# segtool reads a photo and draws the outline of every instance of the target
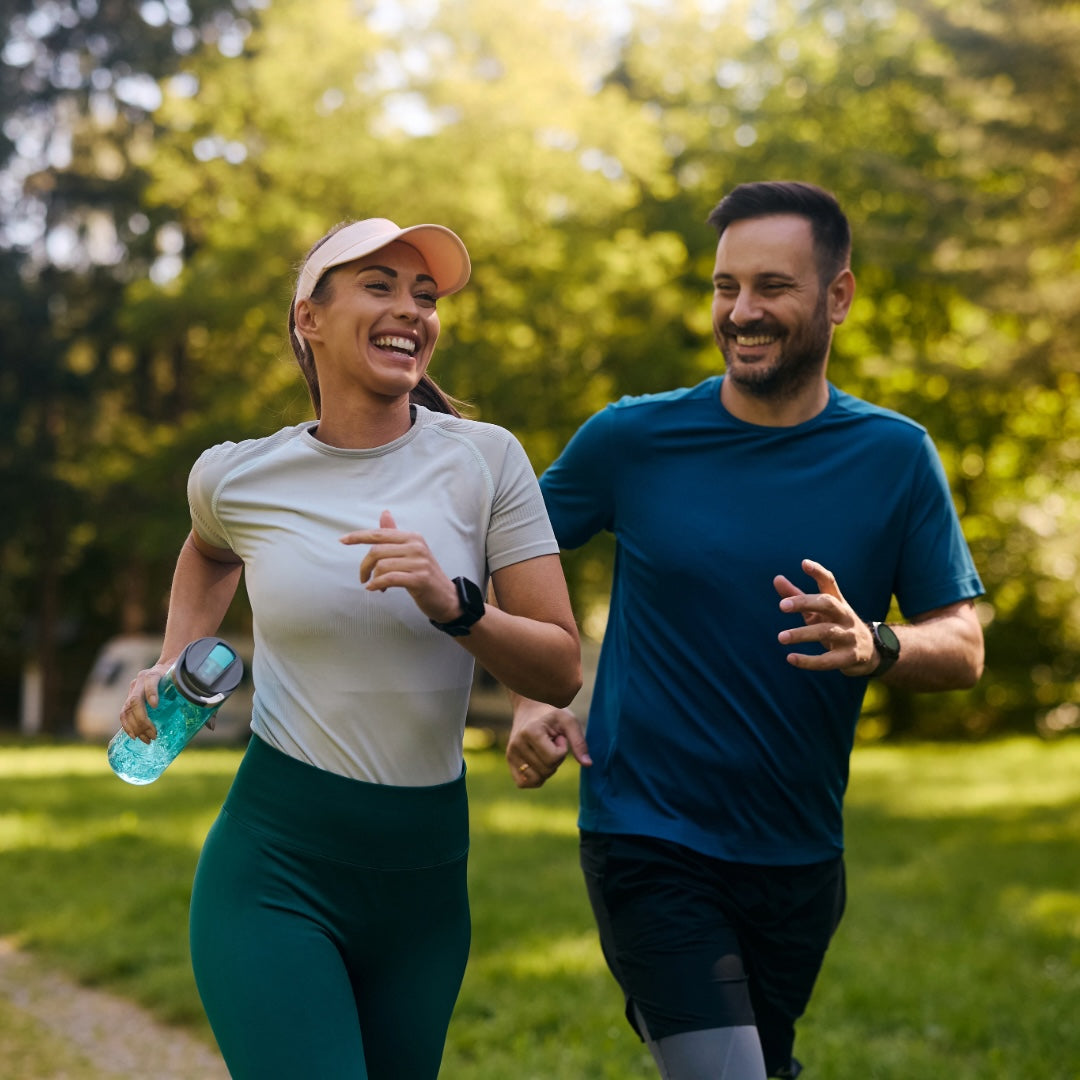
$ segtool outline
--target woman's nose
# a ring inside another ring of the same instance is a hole
[[[418,318],[420,309],[419,302],[409,289],[403,288],[396,291],[393,298],[393,312],[395,317],[412,320]]]

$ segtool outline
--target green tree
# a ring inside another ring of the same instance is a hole
[[[989,597],[979,608],[987,624],[988,673],[974,693],[916,700],[897,694],[871,697],[880,731],[977,734],[1005,726],[1049,730],[1076,722],[1080,664],[1075,538],[1080,510],[1076,375],[1070,340],[1078,318],[1078,148],[1069,123],[1080,92],[1080,8],[1075,4],[921,0],[913,5],[812,3],[677,5],[640,13],[613,76],[632,96],[659,109],[688,219],[699,219],[734,182],[798,176],[835,190],[852,217],[859,295],[848,323],[837,336],[831,376],[846,388],[912,416],[927,425],[942,452]],[[707,276],[713,237],[691,252],[701,280]],[[705,369],[716,362],[708,346],[699,356]]]
[[[0,190],[5,224],[0,233],[0,271],[5,285],[1,313],[9,357],[0,380],[0,456],[6,512],[0,526],[3,578],[0,582],[0,675],[8,702],[18,701],[13,684],[26,666],[40,674],[43,724],[51,731],[66,726],[83,663],[63,649],[84,639],[88,628],[118,619],[118,590],[101,584],[125,576],[128,607],[121,619],[132,628],[141,620],[138,601],[143,581],[137,532],[130,527],[102,540],[102,522],[123,516],[122,491],[104,492],[103,478],[86,474],[101,429],[128,422],[157,403],[144,394],[124,416],[109,408],[110,393],[125,380],[148,388],[154,379],[154,358],[114,349],[124,290],[131,277],[152,272],[167,214],[144,210],[145,160],[155,137],[151,113],[160,98],[156,79],[174,69],[182,56],[208,37],[231,51],[246,29],[226,0],[190,0],[184,4],[144,3],[137,10],[113,0],[12,0],[0,15],[0,95],[6,106],[0,150]]]
[[[477,414],[518,431],[539,468],[549,462],[583,416],[623,391],[659,388],[686,354],[670,347],[672,328],[683,319],[685,244],[677,232],[642,230],[642,207],[676,194],[655,116],[599,81],[604,69],[591,60],[605,45],[602,27],[504,0],[442,5],[433,15],[402,4],[402,26],[362,17],[344,0],[280,1],[250,39],[251,57],[239,77],[225,61],[205,53],[190,65],[191,81],[168,90],[159,118],[173,134],[158,144],[151,196],[163,206],[181,209],[189,253],[179,277],[164,291],[142,282],[128,292],[130,324],[153,334],[166,318],[204,341],[197,381],[220,405],[190,422],[209,439],[261,432],[307,414],[306,400],[291,363],[283,330],[294,265],[308,245],[336,220],[379,214],[403,222],[435,219],[456,228],[468,243],[476,267],[470,289],[446,302],[445,330],[433,373],[449,391],[473,404]],[[603,576],[605,557],[589,556],[586,576]]]
[[[6,84],[22,95],[5,129],[9,164],[25,161],[35,115],[69,137],[50,165],[22,178],[23,216],[53,240],[53,258],[5,233],[0,266],[16,297],[0,314],[21,361],[0,383],[10,441],[1,448],[14,515],[0,527],[11,610],[26,610],[43,561],[64,568],[54,579],[54,620],[74,604],[111,628],[156,623],[185,520],[183,482],[194,456],[211,442],[257,435],[310,414],[283,330],[294,268],[308,246],[338,219],[369,216],[446,222],[465,238],[476,265],[471,287],[445,302],[444,334],[433,373],[448,390],[520,435],[538,469],[548,464],[583,419],[612,398],[692,382],[719,368],[709,322],[708,289],[715,239],[704,218],[722,193],[740,180],[787,176],[813,180],[837,192],[854,222],[859,298],[835,345],[832,375],[841,386],[921,420],[939,443],[985,584],[989,675],[975,692],[938,698],[872,697],[869,718],[883,731],[973,735],[1004,726],[1064,729],[1079,716],[1080,620],[1074,535],[1080,522],[1080,407],[1070,341],[1080,309],[1076,143],[1069,124],[1080,97],[1080,20],[1076,3],[967,0],[848,4],[795,0],[630,2],[618,37],[601,18],[605,4],[471,0],[372,2],[275,0],[255,17],[240,4],[190,4],[189,26],[170,24],[184,5],[147,3],[125,39],[118,4],[64,6],[22,3],[3,29]],[[579,612],[590,630],[602,620],[611,544],[597,543],[566,561]],[[117,60],[104,62],[86,26],[102,19]],[[82,83],[67,86],[68,56],[82,57]],[[2,640],[11,655],[19,628],[9,615]],[[82,263],[61,266],[65,234]],[[155,82],[123,82],[121,73],[152,72]],[[112,256],[89,259],[94,236]],[[99,83],[114,107],[94,106]]]

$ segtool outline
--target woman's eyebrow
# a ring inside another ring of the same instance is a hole
[[[361,266],[359,272],[373,270],[380,271],[393,278],[397,278],[399,275],[397,271],[390,267],[377,264]],[[427,274],[421,273],[416,276],[416,282],[424,281],[437,284],[434,278]]]

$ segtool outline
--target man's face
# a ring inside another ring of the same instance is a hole
[[[726,362],[728,376],[739,388],[756,397],[777,400],[796,397],[804,387],[823,376],[834,325],[844,320],[851,294],[820,282],[810,222],[799,215],[782,214],[733,222],[719,239],[714,273],[713,324],[715,338]]]

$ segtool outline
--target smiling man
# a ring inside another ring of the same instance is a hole
[[[664,1080],[758,1080],[799,1075],[793,1039],[845,902],[842,809],[855,726],[869,678],[920,692],[972,686],[982,672],[984,643],[972,600],[982,592],[934,445],[921,425],[844,393],[827,380],[832,332],[846,319],[854,294],[848,221],[832,195],[807,183],[763,181],[735,188],[708,217],[718,234],[712,324],[727,370],[695,387],[617,401],[587,421],[540,481],[559,546],[573,549],[601,530],[615,533],[617,548],[610,612],[585,739],[574,714],[520,699],[507,755],[517,785],[539,787],[571,752],[581,764],[581,860],[606,959],[625,995],[627,1018],[649,1046]],[[886,624],[894,596],[904,619]]]

